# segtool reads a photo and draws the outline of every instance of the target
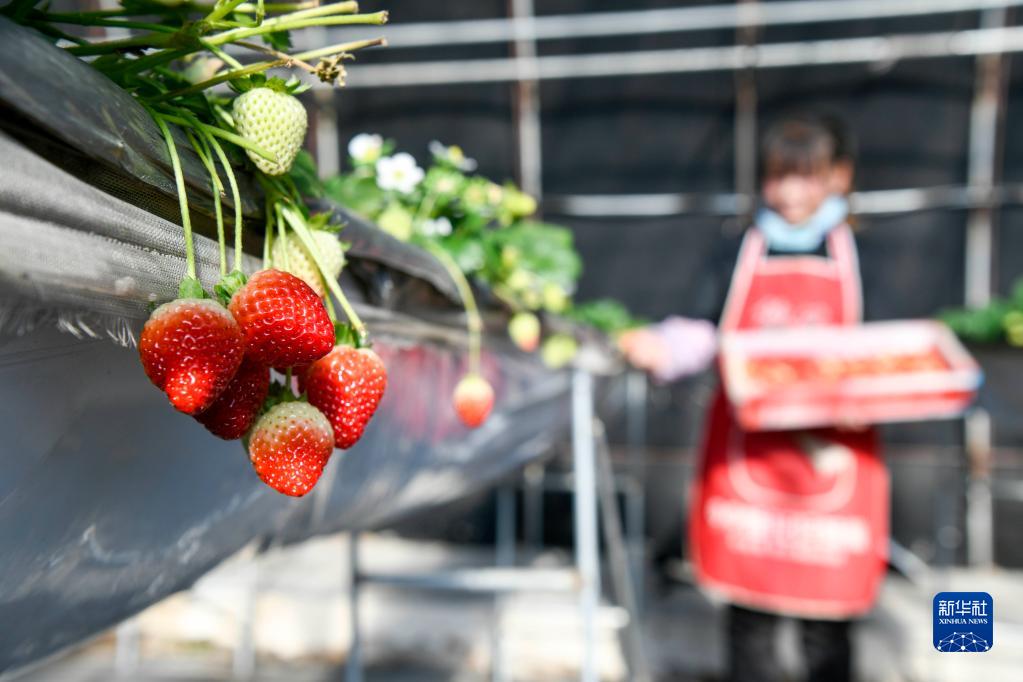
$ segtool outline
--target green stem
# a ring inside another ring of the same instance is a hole
[[[466,313],[469,347],[469,368],[471,374],[479,374],[480,370],[481,337],[483,329],[482,319],[477,306],[470,284],[462,271],[457,264],[443,248],[431,240],[424,240],[427,250],[431,252],[443,266],[454,282],[464,305]]]
[[[328,313],[328,316],[332,323],[336,322],[337,320],[336,312],[332,301],[331,296],[325,296],[323,300]]]
[[[222,3],[216,3],[213,10],[206,16],[205,21],[211,23],[219,20],[231,13],[244,1],[242,0],[229,0],[221,4]]]
[[[202,91],[228,81],[262,72],[274,68],[285,66],[294,61],[301,61],[360,49],[385,44],[384,39],[379,38],[338,44],[293,55],[288,55],[272,60],[254,63],[238,68],[234,68],[216,75],[204,81],[176,90],[159,95],[150,100],[156,102],[168,100]]]
[[[66,48],[69,53],[78,56],[93,56],[117,52],[129,49],[164,47],[169,43],[173,34],[160,33],[155,35],[151,33],[117,40],[89,44],[89,45]]]
[[[100,10],[84,12],[58,13],[45,13],[46,19],[50,21],[76,23],[80,21],[88,21],[94,18],[102,18],[124,16],[131,16],[133,13],[121,8],[116,9]]]
[[[287,243],[286,226],[281,214],[281,208],[280,204],[275,204],[275,212],[278,230],[278,238],[282,245],[282,251],[284,255],[282,266],[286,269],[290,268],[290,255],[287,248]]]
[[[367,338],[367,329],[357,314],[335,278],[328,276],[328,270],[319,253],[314,240],[302,218],[291,209],[285,208],[282,212],[286,220],[312,257],[318,268],[325,283],[330,291],[338,301],[348,320],[353,325],[361,346]]]
[[[169,152],[177,189],[186,251],[186,269],[188,277],[196,279],[196,269],[191,225],[184,178],[180,162],[173,137],[162,115],[151,112],[164,137]]]
[[[431,190],[428,192],[419,206],[414,219],[414,224],[419,224],[426,218],[428,218],[433,209],[436,199],[436,193]]]
[[[160,33],[175,33],[178,29],[166,25],[113,18],[83,17],[72,14],[42,14],[37,19],[41,21],[53,23],[89,26],[115,27],[148,31]]]
[[[234,270],[241,272],[242,266],[242,247],[243,221],[241,196],[233,169],[219,142],[211,135],[206,133],[208,142],[217,156],[228,177],[228,182],[231,189],[234,208]]]
[[[213,197],[218,239],[220,273],[223,278],[227,273],[226,241],[221,198],[224,189],[211,158],[210,150],[201,133],[199,139],[190,131],[186,131],[187,136],[200,159],[210,176],[213,189]]]
[[[265,208],[266,224],[264,234],[263,257],[263,268],[268,269],[272,266],[272,260],[271,249],[275,223],[275,211],[271,196],[267,194],[265,202]]]
[[[233,68],[208,79],[184,88],[165,93],[151,99],[152,102],[159,102],[169,100],[199,92],[228,81],[262,72],[268,69],[286,65],[289,60],[282,58],[267,62],[259,62],[238,68]]]
[[[107,70],[112,74],[121,74],[125,75],[133,73],[140,73],[148,69],[152,69],[190,54],[190,50],[182,48],[167,48],[151,54],[131,60],[126,60],[114,68]]]
[[[387,12],[383,11],[370,14],[355,14],[339,16],[324,16],[336,14],[338,10],[332,9],[348,3],[336,3],[273,18],[265,21],[258,27],[233,29],[209,37],[210,44],[219,45],[267,33],[285,31],[314,26],[325,26],[366,24],[381,25],[387,22]]]
[[[166,121],[195,128],[199,130],[222,138],[236,145],[250,150],[271,161],[277,162],[277,158],[245,138],[239,135],[226,131],[221,128],[196,121],[189,121],[183,117],[167,114],[161,114]]]
[[[244,65],[225,51],[219,47],[209,44],[209,42],[204,39],[200,41],[203,45],[205,47],[224,62],[234,68],[244,68]]]
[[[341,2],[321,5],[288,13],[263,21],[259,26],[246,29],[234,29],[223,32],[213,37],[218,41],[229,42],[250,35],[257,35],[262,32],[273,32],[280,30],[278,26],[296,21],[319,17],[324,17],[334,15],[342,15],[361,16],[352,13],[358,11],[358,4],[354,2]],[[258,32],[245,35],[236,35],[255,29],[263,29]]]

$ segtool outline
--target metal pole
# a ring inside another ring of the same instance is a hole
[[[515,564],[515,520],[516,510],[514,489],[509,485],[503,485],[498,490],[496,496],[496,520],[495,559],[497,566],[510,567]],[[493,610],[491,626],[491,679],[495,682],[503,682],[509,678],[502,640],[503,594],[495,593],[493,600]]]
[[[334,105],[335,89],[315,90],[315,154],[320,177],[325,179],[339,173],[341,164],[339,139],[337,125],[337,111]]]
[[[738,223],[733,226],[737,231],[742,229],[751,221],[756,187],[757,139],[757,94],[754,69],[750,66],[735,71],[734,166],[734,176],[735,190],[738,195],[740,213]],[[757,27],[751,24],[738,26],[736,33],[737,44],[750,49],[757,43]],[[741,8],[756,6],[758,0],[741,0]]]
[[[538,552],[543,542],[543,514],[545,465],[539,462],[533,462],[526,466],[523,476],[524,480],[523,527],[524,542],[527,552]]]
[[[548,195],[544,205],[549,213],[565,216],[598,217],[651,217],[693,214],[731,216],[742,213],[742,197],[736,192],[701,193],[593,194]],[[858,215],[885,215],[934,209],[972,209],[985,204],[993,207],[1023,203],[1023,185],[1016,183],[999,183],[993,187],[989,198],[984,198],[978,190],[968,185],[956,185],[892,189],[854,192],[850,196],[853,212]]]
[[[978,56],[976,67],[976,82],[970,122],[968,183],[979,196],[979,205],[971,211],[968,218],[965,249],[965,301],[968,306],[981,307],[990,303],[993,288],[994,252],[994,208],[991,202],[995,182],[999,173],[1000,160],[998,151],[1005,94],[1002,54]],[[967,455],[969,462],[966,504],[967,556],[971,565],[989,565],[993,563],[994,525],[990,475],[992,430],[990,416],[979,408],[967,415],[965,425]],[[981,29],[996,29],[1006,26],[1008,17],[1006,9],[990,9],[981,14]]]
[[[991,475],[992,425],[989,413],[982,409],[975,409],[968,414],[965,421],[965,442],[968,461],[967,484],[965,503],[966,545],[968,564],[975,566],[992,566],[994,562],[994,514]]]
[[[139,669],[141,660],[140,647],[141,634],[137,618],[133,617],[124,621],[117,626],[115,633],[115,649],[114,664],[115,674],[117,678],[130,679],[136,677]]]
[[[1020,0],[834,0],[827,2],[816,0],[773,1],[754,5],[726,3],[702,6],[605,12],[589,12],[564,15],[410,23],[388,25],[380,30],[391,46],[403,48],[445,47],[461,44],[505,43],[520,37],[530,41],[610,37],[734,29],[745,26],[764,26],[851,21],[952,13],[1021,5]],[[321,39],[302,31],[295,35],[298,46],[311,48],[349,39],[352,29],[333,28]]]
[[[250,559],[246,570],[248,581],[244,602],[238,625],[238,639],[232,656],[232,675],[235,680],[250,680],[255,676],[256,668],[255,623],[256,608],[259,592],[259,554]]]
[[[524,191],[540,200],[542,193],[542,143],[539,83],[536,77],[536,61],[537,51],[535,39],[529,35],[526,22],[534,17],[533,0],[510,0],[511,15],[515,19],[514,28],[513,54],[517,59],[518,72],[515,87],[515,113],[518,148],[519,182]]]
[[[647,435],[646,429],[648,384],[646,372],[630,372],[626,379],[626,434],[629,450],[630,470],[635,483],[634,493],[627,496],[626,515],[626,524],[638,613],[642,613],[645,590],[645,571],[646,567],[645,544],[645,518],[647,455],[646,447]]]
[[[364,64],[352,71],[347,88],[417,87],[433,85],[516,82],[524,71],[537,80],[615,77],[726,71],[749,68],[770,69],[847,64],[890,64],[905,60],[956,57],[1023,51],[1023,26],[999,28],[759,44],[753,47],[732,45],[724,46],[564,55],[545,55],[531,59],[514,57],[510,58],[424,61],[383,64]]]
[[[604,535],[613,582],[618,599],[629,615],[629,619],[625,634],[625,648],[632,682],[649,682],[650,676],[642,641],[641,625],[634,585],[634,576],[629,576],[629,563],[618,513],[614,476],[603,425],[598,421],[595,428],[599,445],[596,450],[598,491],[602,515]]]
[[[358,550],[359,534],[356,530],[349,535],[349,566],[350,570],[349,585],[349,609],[350,643],[346,665],[346,682],[363,682],[363,675],[359,610],[360,584],[361,580]]]
[[[583,369],[575,369],[573,374],[572,397],[572,423],[575,544],[576,563],[580,581],[580,610],[583,640],[583,657],[580,668],[580,681],[585,682],[597,682],[596,651],[596,622],[599,603],[600,586],[595,465],[595,448],[593,426],[593,380],[591,375]]]

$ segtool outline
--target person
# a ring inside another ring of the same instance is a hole
[[[724,598],[728,605],[728,678],[734,682],[786,680],[775,649],[775,632],[781,616],[798,619],[807,678],[812,682],[843,682],[852,679],[851,621],[872,608],[886,567],[888,535],[888,481],[874,429],[851,425],[804,431],[746,432],[737,424],[723,389],[719,388],[708,414],[689,518],[689,544],[699,585]],[[764,134],[761,157],[761,197],[763,206],[738,249],[720,309],[719,333],[762,328],[858,324],[861,320],[861,291],[857,259],[846,199],[853,178],[852,144],[837,121],[803,116],[781,120]],[[674,317],[620,337],[625,356],[662,380],[672,380],[711,364],[716,353],[715,332],[707,321]]]

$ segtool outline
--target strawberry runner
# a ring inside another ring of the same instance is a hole
[[[844,619],[862,614],[872,607],[886,565],[888,533],[888,479],[874,430],[844,431],[830,428],[801,432],[746,432],[738,425],[721,388],[709,416],[690,520],[690,542],[700,584],[740,605],[801,617]],[[861,316],[860,284],[855,246],[848,225],[834,229],[827,238],[827,257],[800,255],[767,258],[767,243],[760,230],[750,229],[743,243],[721,321],[721,331],[830,324],[857,324]]]

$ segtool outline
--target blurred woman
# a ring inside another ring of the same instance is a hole
[[[852,679],[850,621],[872,608],[885,569],[888,537],[888,481],[873,429],[835,428],[780,432],[746,432],[736,421],[723,390],[719,389],[708,415],[689,519],[689,546],[700,586],[728,601],[729,680],[767,682],[785,679],[775,650],[776,628],[780,615],[798,619],[807,676],[811,682],[843,682]],[[731,275],[719,322],[720,332],[768,328],[858,324],[861,320],[861,291],[858,264],[845,195],[852,184],[851,149],[836,122],[804,117],[780,121],[763,136],[761,209],[743,238]],[[665,380],[699,370],[713,359],[715,344],[709,325],[701,321],[674,318],[624,336],[621,347],[633,362]]]

